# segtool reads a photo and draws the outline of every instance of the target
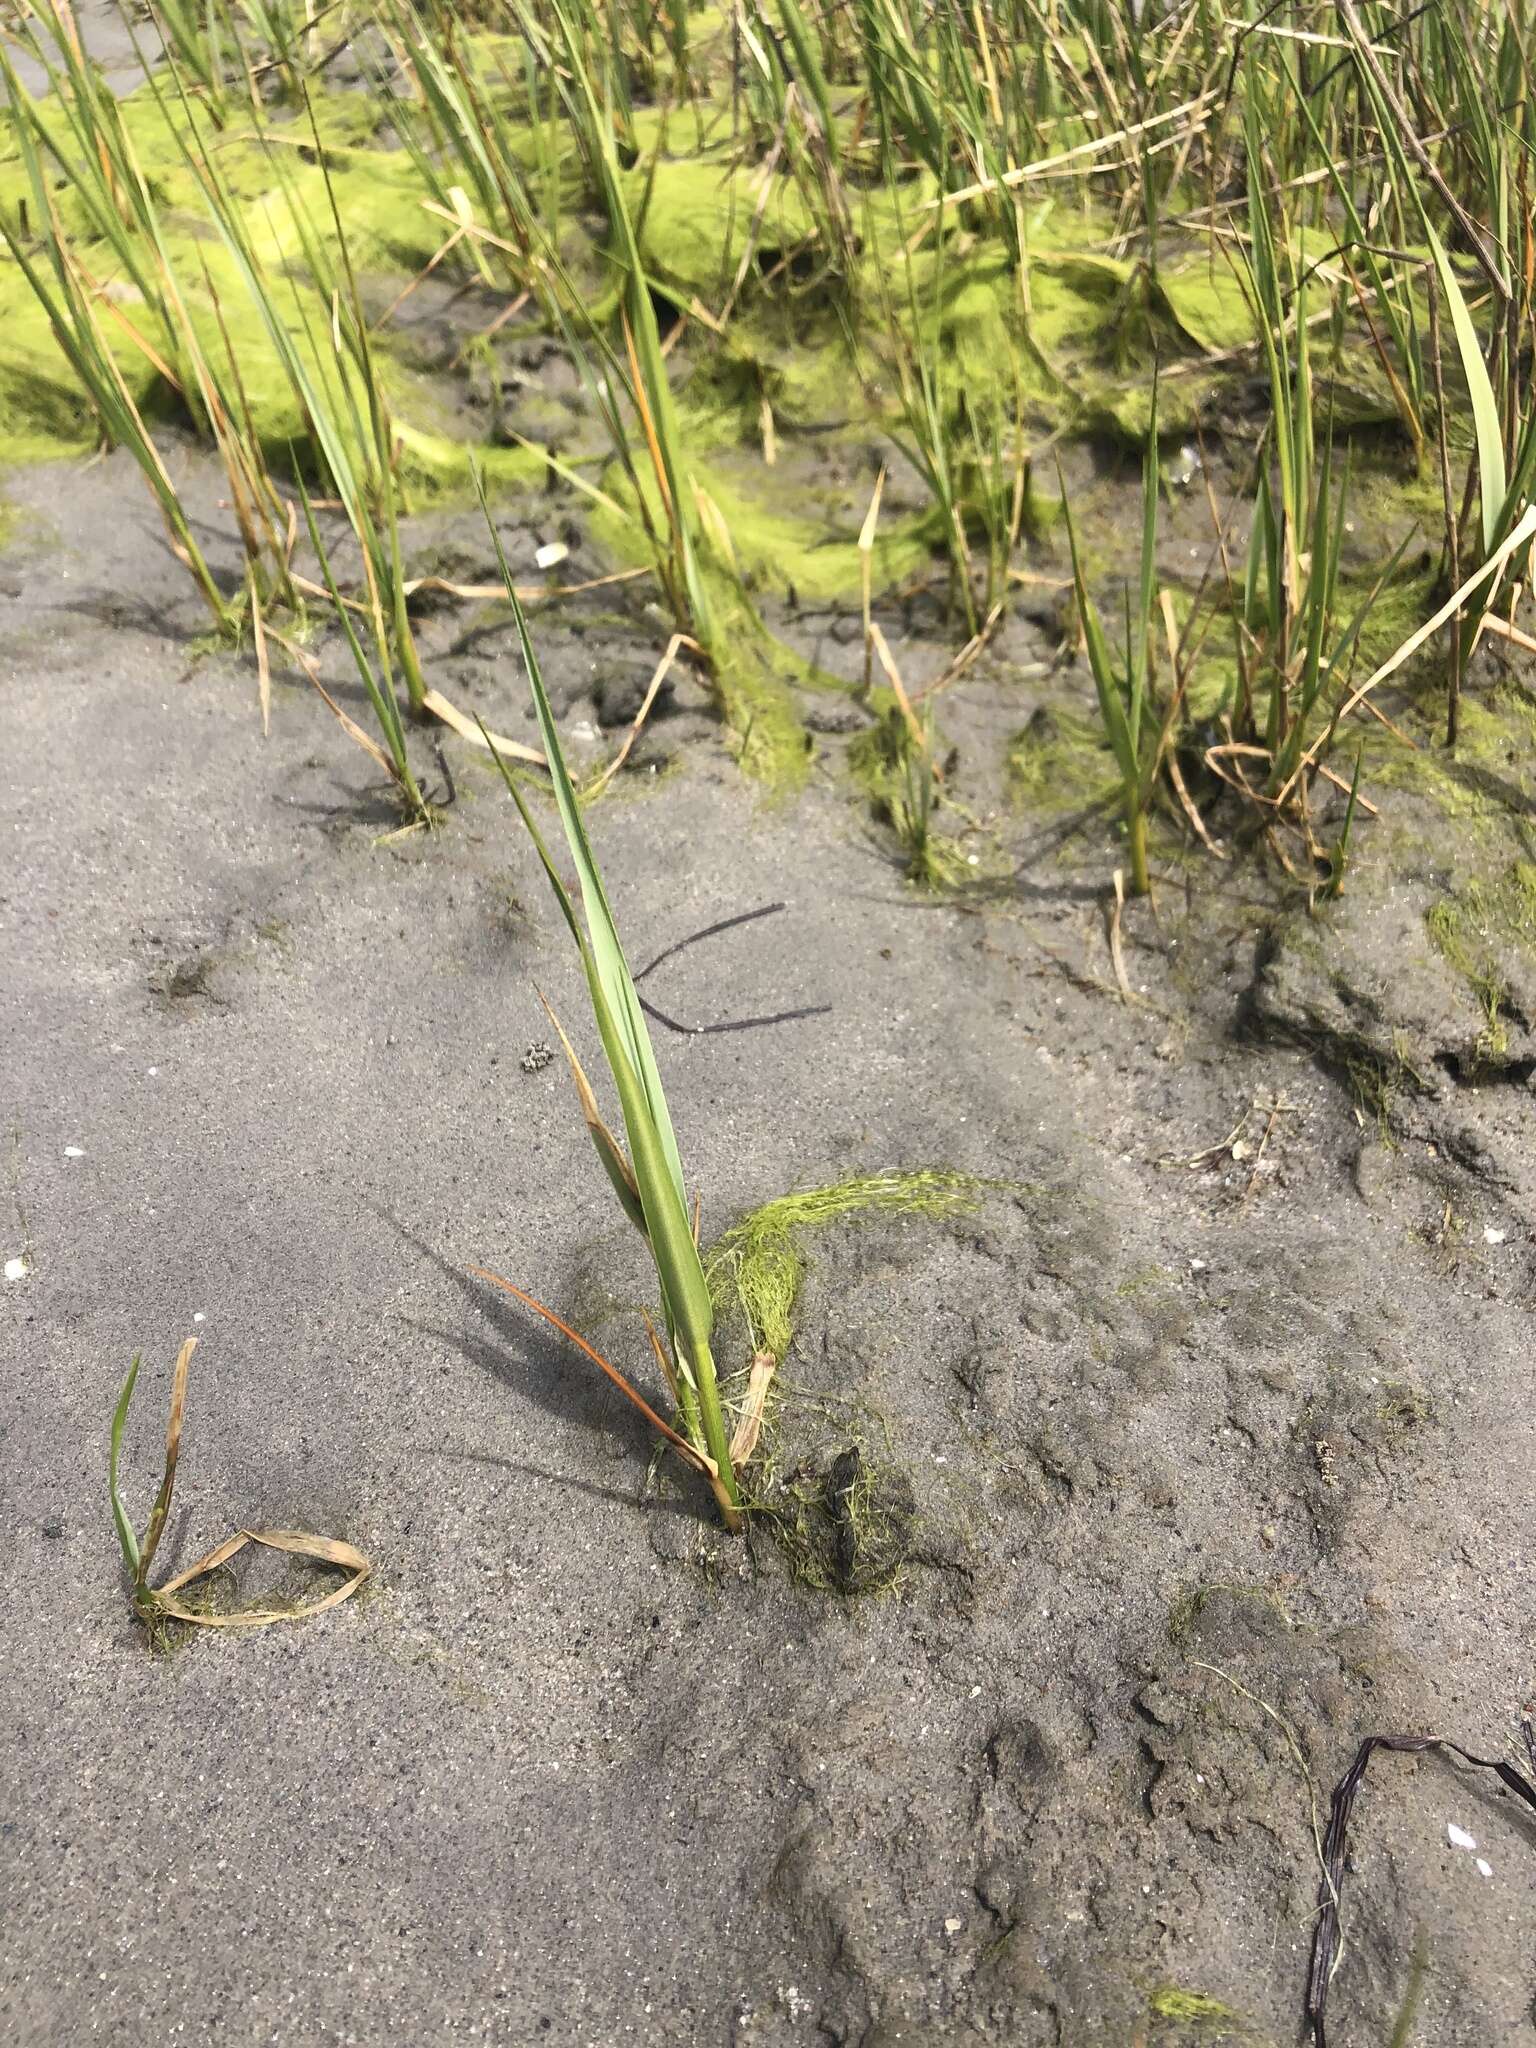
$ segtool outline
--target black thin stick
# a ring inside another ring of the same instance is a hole
[[[1536,1813],[1536,1786],[1509,1762],[1478,1757],[1447,1738],[1428,1736],[1374,1735],[1363,1739],[1349,1768],[1333,1791],[1323,1850],[1324,1873],[1318,1896],[1318,1912],[1309,1973],[1306,2011],[1316,2048],[1326,2048],[1325,2011],[1339,1944],[1339,1905],[1348,1846],[1348,1830],[1354,1802],[1373,1753],[1378,1749],[1402,1753],[1446,1751],[1481,1770],[1492,1771],[1506,1788]]]
[[[675,943],[656,956],[651,962],[632,977],[636,983],[644,979],[666,960],[696,943],[755,920],[784,911],[787,907],[784,902],[776,902],[716,922]]]
[[[771,1026],[830,1013],[832,1005],[826,1004],[802,1007],[765,1015],[692,1026],[674,1019],[658,1009],[642,996],[639,1000],[646,1015],[679,1035],[702,1035],[732,1032]]]
[[[829,1004],[800,1007],[765,1015],[699,1025],[680,1022],[648,1002],[642,994],[639,998],[643,1010],[651,1018],[679,1035],[697,1036],[762,1028],[830,1013]],[[631,978],[637,984],[664,962],[694,944],[759,919],[783,911],[787,906],[782,902],[776,902],[715,922],[668,947]]]

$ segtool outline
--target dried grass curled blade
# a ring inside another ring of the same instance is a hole
[[[356,1593],[371,1575],[372,1563],[364,1553],[345,1541],[292,1530],[241,1530],[150,1594],[156,1617],[173,1619],[197,1626],[227,1628],[259,1627],[306,1618],[336,1607]],[[318,1600],[299,1603],[291,1608],[246,1608],[227,1614],[211,1614],[193,1608],[174,1598],[181,1590],[221,1567],[251,1543],[345,1569],[351,1576]]]

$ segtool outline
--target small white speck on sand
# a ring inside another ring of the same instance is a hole
[[[1468,1850],[1474,1850],[1478,1847],[1475,1837],[1453,1823],[1447,1823],[1447,1837],[1452,1846]]]
[[[83,1147],[72,1145],[64,1147],[64,1157],[71,1159],[83,1158],[85,1154]]]
[[[14,1256],[6,1260],[4,1268],[4,1276],[7,1282],[18,1281],[28,1276],[30,1268],[28,1260],[23,1256]]]
[[[1490,1862],[1482,1857],[1477,1857],[1476,1862],[1476,1867],[1481,1875],[1486,1879],[1491,1879],[1493,1872],[1493,1868]]]

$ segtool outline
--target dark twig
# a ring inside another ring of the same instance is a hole
[[[666,948],[633,976],[636,983],[643,980],[668,959],[697,943],[747,923],[785,910],[788,906],[780,900],[744,913],[740,913],[707,926]]]
[[[1401,1753],[1448,1752],[1478,1769],[1493,1772],[1506,1789],[1536,1812],[1536,1785],[1508,1762],[1478,1757],[1447,1738],[1428,1736],[1374,1735],[1363,1739],[1349,1768],[1334,1789],[1323,1849],[1324,1873],[1318,1896],[1318,1914],[1311,1955],[1306,2010],[1316,2048],[1326,2048],[1325,2012],[1329,1988],[1338,1957],[1340,1928],[1339,1905],[1348,1847],[1348,1830],[1354,1802],[1373,1753],[1378,1749]]]
[[[831,1006],[827,1004],[800,1007],[770,1014],[699,1025],[679,1022],[640,996],[641,1006],[649,1017],[679,1035],[706,1035],[762,1028],[830,1013]],[[637,985],[664,962],[694,944],[756,920],[782,911],[787,907],[782,901],[773,903],[718,921],[669,946],[632,977]]]
[[[641,1007],[650,1018],[680,1035],[707,1035],[763,1028],[831,1013],[831,1004],[806,1006],[770,1014],[703,1024],[687,1024],[671,1018],[641,996]]]

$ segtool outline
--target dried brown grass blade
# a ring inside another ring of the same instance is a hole
[[[371,1560],[355,1546],[340,1540],[292,1530],[241,1530],[151,1594],[156,1615],[197,1626],[225,1628],[261,1627],[311,1617],[335,1607],[353,1595],[372,1573]],[[351,1576],[324,1596],[289,1608],[247,1608],[228,1614],[209,1614],[188,1606],[175,1597],[182,1590],[226,1563],[251,1543],[345,1569]]]
[[[373,325],[373,332],[381,331],[390,321],[403,303],[459,244],[465,237],[467,230],[460,224],[418,272],[412,276]]]
[[[583,795],[589,801],[599,796],[613,777],[619,772],[633,747],[650,712],[660,688],[682,648],[702,654],[697,642],[680,632],[673,635],[655,669],[639,709],[619,750]]]
[[[674,1405],[678,1403],[679,1393],[676,1372],[649,1313],[642,1308],[641,1314],[657,1365],[673,1399]]]
[[[595,1094],[571,1042],[543,992],[536,987],[535,992],[563,1048],[578,1096],[584,1120],[607,1165],[611,1176],[617,1176],[633,1200],[632,1220],[637,1220],[642,1231],[645,1227],[639,1187],[629,1160],[601,1114]]]
[[[425,693],[422,702],[425,709],[478,749],[541,767],[547,766],[544,755],[535,749],[493,733],[486,735],[477,724],[462,713],[436,689],[432,688]]]
[[[186,1392],[190,1363],[199,1339],[191,1336],[183,1344],[176,1359],[167,1429],[165,1461],[162,1483],[146,1527],[140,1550],[140,1575],[147,1575],[171,1506],[185,1412]]]
[[[884,671],[914,744],[922,756],[927,753],[927,741],[882,629],[877,622],[871,621],[868,628],[868,637]],[[935,767],[934,772],[935,780],[941,779]]]
[[[873,648],[872,590],[873,584],[873,552],[881,502],[888,469],[882,464],[877,475],[870,501],[858,538],[861,582],[861,602],[864,645],[863,687],[867,693],[871,685],[871,661]]]
[[[466,1270],[516,1298],[548,1322],[592,1360],[624,1395],[689,1464],[709,1475],[714,1472],[711,1462],[656,1413],[632,1384],[583,1337],[535,1297],[487,1269],[469,1266]]]
[[[1175,751],[1171,748],[1164,759],[1170,783],[1183,812],[1199,840],[1217,859],[1227,858],[1225,845],[1211,835],[1190,795]]]
[[[514,587],[519,602],[525,605],[583,593],[634,580],[652,573],[648,568],[617,571],[573,584],[558,585],[540,584]],[[471,601],[505,600],[506,588],[504,583],[479,585],[458,583],[436,576],[423,576],[408,580],[402,587],[404,595],[410,596],[420,591],[435,592]],[[329,595],[321,586],[307,586],[320,596]]]
[[[305,663],[304,668],[309,680],[350,738],[372,757],[391,780],[397,780],[395,765],[392,759],[346,711],[327,690],[313,667]]]
[[[264,1626],[325,1611],[351,1596],[370,1574],[371,1564],[365,1554],[344,1541],[291,1530],[239,1531],[155,1589],[144,1583],[171,1508],[184,1423],[189,1367],[199,1339],[192,1337],[183,1342],[175,1364],[167,1430],[163,1480],[145,1530],[135,1591],[135,1606],[148,1619],[174,1619],[194,1625],[230,1628]],[[351,1576],[323,1598],[286,1609],[251,1608],[220,1616],[199,1611],[176,1598],[183,1589],[216,1570],[252,1542],[344,1568]]]
[[[1519,629],[1496,614],[1490,613],[1482,622],[1484,630],[1491,632],[1527,652],[1536,653],[1536,638]]]
[[[676,526],[681,515],[674,504],[654,418],[650,407],[628,317],[621,314],[622,330],[631,374],[633,398],[639,415],[659,493],[669,524]]]
[[[1202,123],[1206,110],[1220,95],[1214,87],[1177,106],[1143,121],[1099,137],[1053,156],[1009,171],[999,178],[987,177],[959,190],[943,194],[927,203],[927,212],[969,201],[999,189],[1012,189],[1059,166],[1087,156],[1097,155],[1156,128],[1193,114]]]
[[[271,678],[266,635],[254,568],[251,569],[248,583],[254,647],[257,665],[259,701],[264,737],[270,734]]]
[[[944,670],[931,682],[912,693],[914,702],[921,702],[946,689],[962,676],[979,655],[984,651],[1004,614],[1004,604],[1000,600],[994,604],[974,635],[966,642]]]
[[[750,1461],[758,1445],[767,1394],[778,1363],[771,1351],[756,1353],[750,1369],[747,1389],[738,1416],[737,1425],[730,1444],[730,1455],[733,1468],[739,1473]]]
[[[1276,801],[1283,801],[1307,769],[1313,766],[1338,725],[1382,682],[1398,670],[1424,643],[1460,610],[1469,595],[1498,572],[1523,548],[1529,549],[1536,535],[1536,505],[1524,512],[1514,529],[1470,578],[1463,582],[1447,601],[1362,683],[1354,689],[1329,724],[1323,735],[1307,749]]]

